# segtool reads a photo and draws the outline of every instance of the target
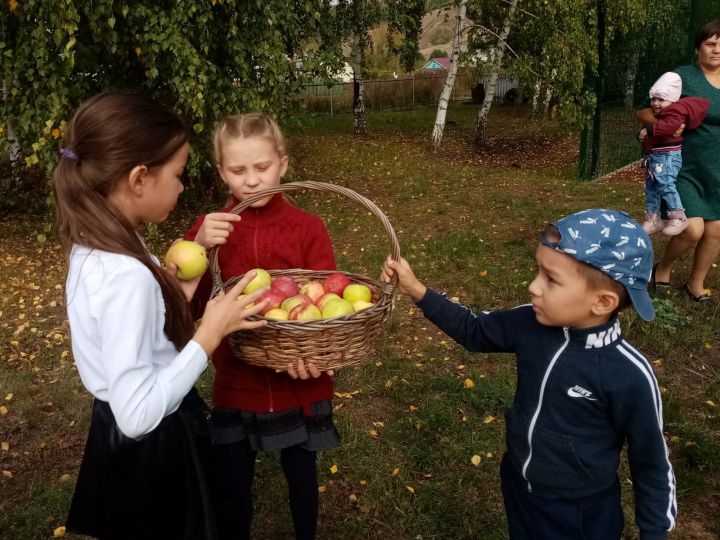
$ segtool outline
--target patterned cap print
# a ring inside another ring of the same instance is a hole
[[[647,321],[654,320],[655,313],[652,301],[647,291],[653,264],[653,256],[652,243],[642,227],[625,212],[603,209],[588,209],[563,218],[553,223],[560,235],[560,242],[551,242],[545,237],[541,238],[541,244],[561,251],[584,263],[591,265],[625,286],[634,306],[640,317]]]

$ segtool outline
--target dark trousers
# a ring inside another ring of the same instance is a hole
[[[508,523],[509,535],[512,540],[614,540],[620,538],[624,527],[624,519],[621,504],[619,481],[604,491],[590,496],[574,499],[551,499],[540,497],[528,492],[526,482],[505,456],[501,465],[501,485]]]
[[[253,510],[252,483],[253,483],[256,454],[246,439],[235,443],[215,445],[222,477],[221,482],[227,506],[222,513],[223,535],[227,540],[249,540]],[[288,484],[289,499],[296,539],[301,540],[315,540],[319,500],[316,464],[316,452],[306,450],[297,445],[280,450],[281,465]]]

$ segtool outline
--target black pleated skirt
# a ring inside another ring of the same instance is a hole
[[[93,407],[91,426],[67,521],[67,530],[103,539],[164,540],[209,540],[218,538],[215,515],[220,509],[217,486],[218,474],[215,468],[206,415],[207,407],[194,388],[183,400],[178,410],[162,420],[157,428],[140,440],[129,439],[119,431],[108,403],[95,399]]]

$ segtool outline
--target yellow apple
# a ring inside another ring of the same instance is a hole
[[[313,304],[311,298],[304,294],[300,293],[285,299],[282,303],[280,307],[286,311],[291,312],[293,308],[299,305],[306,304]]]
[[[205,248],[201,245],[193,241],[182,240],[172,245],[166,254],[165,259],[166,266],[172,264],[177,267],[177,278],[183,280],[191,280],[203,274],[208,266],[208,260]]]
[[[242,292],[245,294],[249,294],[256,291],[260,289],[271,285],[271,276],[265,269],[256,268],[250,271],[256,273],[255,277],[246,285]]]
[[[268,311],[263,316],[268,319],[281,320],[288,320],[288,316],[289,316],[288,312],[279,308],[275,308]]]
[[[352,304],[346,300],[338,298],[328,301],[322,309],[322,318],[325,319],[339,317],[355,313]]]
[[[351,284],[346,287],[343,292],[343,298],[351,303],[358,301],[370,302],[372,299],[372,293],[369,287],[364,284]]]
[[[352,304],[355,311],[358,312],[365,309],[372,307],[374,305],[372,302],[368,302],[363,300],[358,300],[352,303]]]
[[[316,280],[312,280],[307,282],[300,287],[300,293],[307,295],[312,301],[312,302],[316,302],[325,292],[322,283]]]

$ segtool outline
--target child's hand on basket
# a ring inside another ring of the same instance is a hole
[[[296,368],[294,363],[289,363],[288,366],[287,372],[290,377],[294,379],[300,379],[305,380],[311,378],[317,378],[321,376],[323,372],[317,369],[315,365],[311,363],[306,364],[302,359],[298,359]],[[327,370],[326,372],[330,377],[334,376],[334,370]]]
[[[219,212],[207,214],[195,238],[196,242],[202,245],[208,250],[215,246],[225,244],[230,233],[234,230],[232,222],[236,222],[241,220],[240,216],[230,213]]]
[[[381,275],[381,280],[386,283],[390,283],[392,277],[397,274],[397,286],[400,292],[409,296],[415,302],[421,300],[426,293],[427,287],[418,280],[407,261],[401,257],[399,261],[393,260],[389,255],[383,267]]]
[[[266,325],[268,321],[264,319],[257,321],[247,320],[250,316],[259,314],[269,303],[269,299],[258,300],[270,287],[265,287],[240,298],[245,287],[257,274],[253,271],[247,273],[231,290],[226,293],[222,291],[208,302],[200,324],[193,338],[201,345],[208,355],[212,353],[219,344],[222,338],[236,331],[254,329]],[[252,307],[246,307],[253,302],[257,302]]]

